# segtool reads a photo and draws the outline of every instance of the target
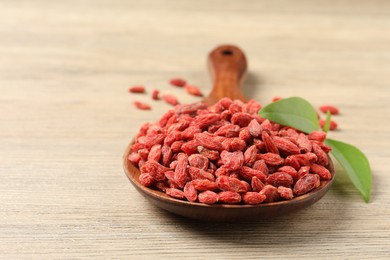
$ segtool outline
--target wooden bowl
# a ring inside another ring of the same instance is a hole
[[[331,180],[326,181],[322,181],[319,187],[303,195],[296,197],[291,200],[287,200],[256,205],[234,205],[220,204],[208,205],[200,203],[184,201],[173,198],[160,191],[143,186],[139,181],[140,170],[133,165],[128,159],[131,149],[131,142],[125,152],[123,158],[124,170],[128,178],[138,192],[155,205],[170,212],[189,218],[207,221],[224,221],[251,220],[273,217],[283,215],[303,208],[312,205],[323,197],[330,188],[334,178],[335,173],[333,164],[329,157],[328,169],[332,175]]]
[[[320,186],[306,194],[297,197],[290,200],[281,201],[256,205],[234,205],[220,204],[208,205],[200,203],[184,201],[173,198],[160,191],[148,188],[140,184],[139,179],[140,171],[128,159],[131,149],[131,142],[125,152],[123,158],[124,170],[128,178],[133,185],[144,197],[157,206],[175,214],[190,218],[207,221],[231,221],[253,219],[267,218],[286,214],[290,212],[299,210],[316,202],[322,198],[330,188],[334,178],[335,173],[333,164],[330,158],[328,168],[332,176],[331,180],[321,182]],[[210,94],[202,101],[210,105],[214,104],[224,97],[246,101],[246,97],[241,92],[240,87],[245,77],[247,66],[245,55],[238,47],[230,45],[223,45],[213,50],[209,55],[208,62],[213,81],[213,88]]]

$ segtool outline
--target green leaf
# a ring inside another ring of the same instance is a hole
[[[327,110],[327,113],[325,123],[323,127],[323,131],[327,133],[329,131],[331,118],[331,114],[329,110]]]
[[[295,128],[307,133],[314,131],[319,129],[319,125],[316,111],[311,104],[307,101],[299,97],[292,97],[288,98],[284,98],[278,101],[272,103],[264,107],[259,111],[259,115],[270,120],[270,121]]]
[[[346,171],[349,177],[354,185],[360,192],[367,203],[369,202],[371,190],[371,171],[368,159],[366,157],[359,149],[349,144],[334,140],[330,139],[326,139],[325,143],[332,147],[332,154],[335,158],[341,165]]]

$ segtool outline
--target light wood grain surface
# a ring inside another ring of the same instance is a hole
[[[0,7],[0,259],[268,259],[388,259],[390,254],[390,188],[389,146],[390,126],[390,1],[189,1],[76,1],[10,1],[2,0]],[[162,102],[152,102],[149,95],[130,95],[126,89],[133,84],[145,84],[149,93],[154,88],[177,95],[183,103],[199,100],[166,83],[172,77],[184,77],[207,93],[211,87],[206,65],[206,55],[216,46],[223,43],[237,44],[246,52],[249,62],[249,74],[243,91],[248,95],[266,105],[274,96],[302,96],[316,106],[331,102],[340,108],[341,114],[336,118],[340,128],[329,136],[356,145],[365,152],[371,163],[373,172],[373,189],[371,202],[366,205],[339,166],[336,181],[328,194],[316,204],[297,213],[268,220],[237,223],[202,223],[171,215],[151,205],[130,185],[122,170],[122,153],[143,122],[156,120],[170,107]],[[138,111],[131,104],[136,99],[149,102],[153,107],[152,111]]]

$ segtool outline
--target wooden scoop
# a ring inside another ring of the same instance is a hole
[[[202,101],[210,105],[212,105],[218,102],[222,97],[228,97],[233,100],[238,99],[246,102],[247,100],[243,93],[241,92],[240,87],[243,82],[246,75],[247,67],[247,63],[245,55],[238,47],[230,45],[223,45],[215,49],[209,54],[208,61],[209,70],[213,81],[213,88],[210,94]]]
[[[256,205],[234,205],[220,204],[208,205],[200,203],[196,203],[176,199],[171,197],[160,191],[148,188],[140,184],[139,179],[140,171],[128,159],[131,149],[132,142],[127,147],[123,157],[124,170],[128,178],[133,185],[144,197],[157,206],[170,212],[183,216],[195,219],[207,221],[235,221],[253,219],[259,219],[280,216],[306,207],[316,202],[324,196],[329,189],[333,181],[335,175],[333,164],[329,157],[328,168],[332,175],[332,179],[328,181],[321,181],[321,185],[317,188],[308,193],[289,200],[267,203]],[[246,101],[245,97],[240,90],[246,71],[247,65],[245,56],[241,50],[237,47],[229,45],[223,45],[213,50],[209,55],[208,62],[214,85],[210,95],[203,100],[208,104],[211,105],[224,97]]]

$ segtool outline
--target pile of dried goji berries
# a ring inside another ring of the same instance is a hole
[[[279,125],[259,116],[260,104],[252,100],[246,103],[226,98],[209,107],[202,103],[187,105],[179,105],[167,112],[157,123],[145,123],[136,137],[128,159],[139,168],[141,173],[139,179],[142,185],[162,191],[174,198],[208,204],[220,203],[231,204],[256,204],[287,200],[306,193],[318,187],[321,180],[328,180],[333,177],[327,168],[328,162],[327,153],[332,149],[323,143],[326,137],[324,132],[313,132],[308,135],[292,128]]]

